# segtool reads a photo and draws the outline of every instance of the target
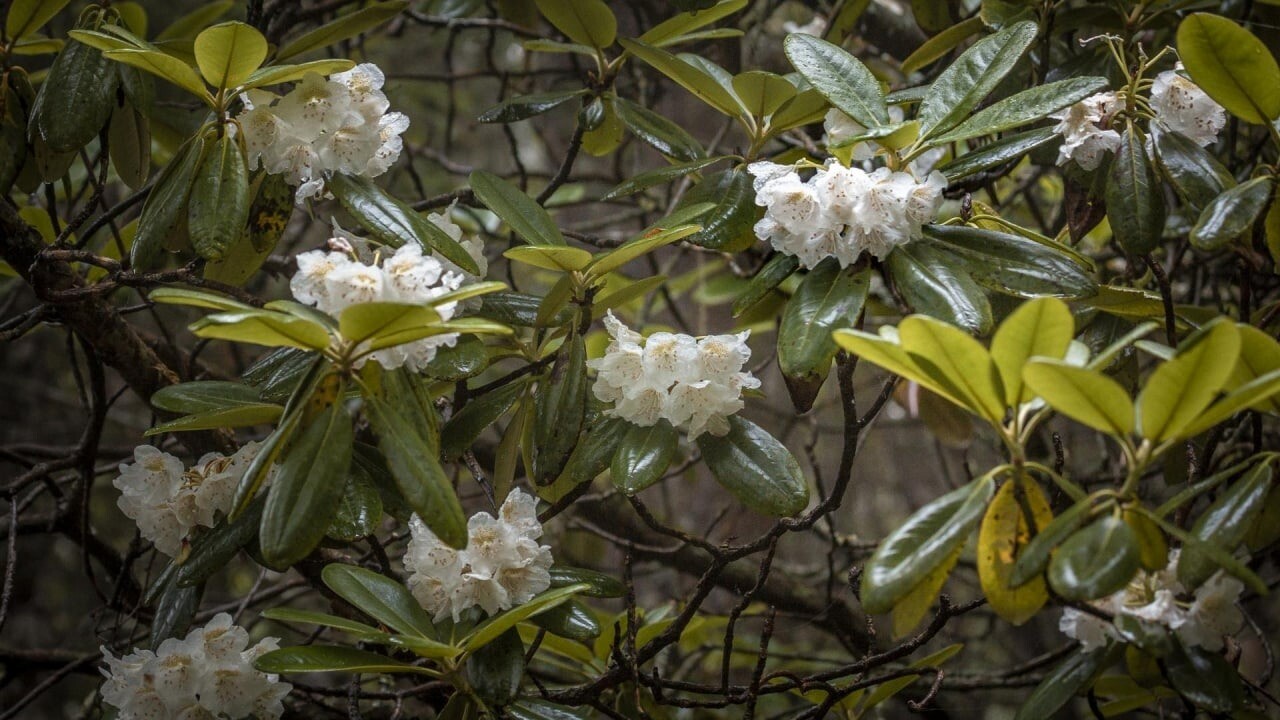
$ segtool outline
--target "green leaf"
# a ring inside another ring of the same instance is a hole
[[[375,627],[350,619],[322,613],[283,607],[275,607],[264,610],[261,614],[263,618],[284,622],[312,624],[339,629],[358,636],[375,637],[387,637],[387,634]]]
[[[474,336],[463,336],[451,347],[439,347],[434,358],[426,365],[426,373],[432,377],[453,382],[461,381],[479,374],[489,366],[490,359],[488,349],[480,339]]]
[[[157,76],[177,86],[198,97],[207,105],[213,106],[215,102],[196,70],[181,59],[160,50],[150,49],[120,49],[102,53],[106,58],[132,66]]]
[[[697,161],[703,158],[706,154],[701,144],[680,125],[634,102],[618,97],[613,103],[621,120],[635,136],[663,155],[672,159],[686,162]]]
[[[918,242],[896,248],[887,258],[886,265],[894,285],[913,311],[946,320],[974,332],[985,333],[993,323],[990,304],[983,290],[967,272],[956,272],[954,260],[926,244]]]
[[[772,292],[792,275],[799,268],[799,261],[796,256],[783,253],[775,253],[751,279],[738,297],[734,300],[732,312],[734,318],[738,317]]]
[[[1050,126],[1009,135],[952,159],[936,168],[952,183],[964,178],[1014,162],[1029,152],[1048,145],[1060,137]]]
[[[245,89],[249,89],[297,81],[303,79],[307,74],[312,73],[325,76],[346,71],[351,69],[356,65],[352,60],[336,58],[310,61],[298,64],[276,65],[261,68],[250,75],[241,86]]]
[[[450,460],[460,457],[475,441],[484,430],[494,423],[511,408],[526,389],[526,382],[516,380],[472,398],[450,418],[441,431],[441,448],[443,457]]]
[[[825,97],[814,88],[810,87],[800,91],[790,100],[777,109],[770,118],[768,124],[768,132],[770,136],[775,136],[787,130],[806,125],[821,122],[825,116],[828,109],[828,102]]]
[[[260,67],[268,52],[268,45],[265,37],[253,27],[241,22],[232,21],[215,25],[200,32],[194,40],[194,51],[196,62],[203,77],[209,84],[220,89],[235,88],[246,80]]]
[[[1118,382],[1098,371],[1074,366],[1062,361],[1038,358],[1027,364],[1023,370],[1023,377],[1029,388],[1056,411],[1090,427],[1123,439],[1134,430],[1134,405],[1127,392]]]
[[[518,96],[508,99],[485,111],[477,119],[479,123],[500,123],[504,124],[516,122],[548,112],[574,98],[584,96],[587,91],[582,89],[567,91],[556,91]]]
[[[375,673],[414,673],[435,677],[439,674],[431,669],[402,662],[377,653],[340,646],[309,645],[282,648],[268,652],[254,661],[254,667],[261,672],[277,674],[322,672]]]
[[[594,422],[586,421],[584,432],[566,462],[557,482],[564,481],[566,485],[574,487],[592,480],[607,469],[615,455],[615,451],[631,424],[619,418],[598,418]]]
[[[14,0],[10,6],[5,21],[5,37],[11,40],[20,39],[37,31],[62,10],[68,4],[70,0]]]
[[[918,510],[883,540],[863,569],[860,600],[867,613],[886,613],[959,548],[978,524],[994,492],[993,476],[987,475],[936,499]]]
[[[797,91],[795,85],[779,75],[761,70],[748,70],[733,77],[732,84],[735,93],[754,118],[762,119],[768,117],[796,95]]]
[[[492,706],[504,706],[516,697],[525,671],[524,645],[516,629],[510,629],[469,656],[465,665],[467,679],[475,693],[485,703]]]
[[[836,45],[806,34],[792,33],[784,40],[784,49],[790,62],[803,77],[835,107],[867,128],[873,128],[889,124],[890,120],[882,91],[879,82],[863,63]]]
[[[1236,388],[1210,406],[1187,427],[1180,432],[1183,437],[1192,437],[1206,431],[1246,408],[1257,409],[1259,405],[1265,405],[1269,400],[1274,403],[1274,398],[1280,394],[1280,367],[1243,385]]]
[[[902,61],[900,69],[903,74],[908,76],[926,67],[949,53],[963,41],[982,30],[984,26],[982,18],[978,15],[973,15],[967,19],[944,29],[926,40]]]
[[[353,305],[343,310],[339,317],[339,331],[344,338],[354,344],[385,337],[389,337],[416,328],[438,324],[444,321],[437,311],[424,305],[392,302],[370,302]]]
[[[1136,536],[1131,527],[1118,517],[1109,514],[1101,517],[1066,539],[1053,556],[1049,564],[1048,577],[1050,585],[1056,594],[1069,600],[1088,601],[1109,595],[1125,587],[1137,572],[1139,565],[1139,550]]]
[[[573,41],[599,49],[608,47],[613,44],[617,36],[617,21],[613,13],[602,0],[536,0],[538,10],[549,22]]]
[[[224,569],[240,550],[257,536],[266,497],[255,498],[245,513],[233,519],[225,517],[214,527],[198,535],[192,543],[190,553],[178,568],[173,580],[178,587],[193,587],[202,584],[216,573]]]
[[[949,131],[931,141],[929,145],[941,145],[981,136],[990,135],[1045,118],[1050,114],[1081,100],[1097,92],[1107,85],[1106,78],[1090,76],[1060,80],[1032,88],[1003,99],[977,112]]]
[[[352,565],[335,563],[325,566],[321,574],[322,580],[333,592],[370,617],[401,634],[417,638],[432,639],[436,637],[436,629],[429,616],[404,585],[376,572]]]
[[[1176,642],[1173,651],[1164,661],[1165,672],[1170,683],[1176,691],[1199,707],[1214,713],[1231,715],[1244,704],[1244,694],[1241,685],[1239,672],[1219,654],[1196,647],[1188,647]]]
[[[317,323],[283,313],[264,310],[239,310],[208,315],[189,326],[193,333],[200,337],[220,339],[271,346],[284,346],[315,350],[322,350],[329,345],[329,334],[325,327]]]
[[[1182,20],[1177,29],[1177,48],[1187,72],[1196,84],[1229,112],[1247,122],[1265,125],[1280,115],[1280,68],[1268,47],[1249,31],[1227,18],[1205,13],[1194,13]]]
[[[480,275],[477,263],[459,243],[430,221],[401,201],[386,193],[368,178],[337,173],[328,179],[327,187],[350,213],[379,240],[392,247],[398,247],[411,238],[425,249],[436,252],[466,272],[475,275]]]
[[[904,350],[897,342],[872,334],[852,329],[842,329],[834,332],[833,336],[839,346],[848,352],[875,364],[894,374],[916,383],[961,407],[965,404],[955,395],[957,391],[931,372],[927,372],[918,365],[913,357]]]
[[[576,600],[569,601],[534,617],[532,622],[541,628],[555,635],[580,642],[589,642],[600,636],[601,629],[590,609]]]
[[[588,275],[593,278],[603,278],[609,273],[620,268],[628,263],[657,249],[695,234],[701,230],[700,226],[692,225],[685,225],[668,229],[657,229],[642,234],[607,252],[597,255],[587,268]]]
[[[578,593],[584,596],[599,598],[616,598],[625,596],[626,589],[622,582],[606,574],[586,569],[561,566],[554,566],[550,569],[551,587],[556,588],[566,587],[572,585],[586,585]]]
[[[157,42],[193,39],[197,33],[234,7],[234,0],[217,0],[204,3],[198,8],[190,11],[176,19],[156,36]]]
[[[628,495],[636,494],[661,479],[679,449],[679,435],[673,426],[663,418],[652,426],[644,427],[630,424],[618,445],[610,467],[610,474],[615,486]]]
[[[397,0],[390,2],[375,2],[354,12],[349,13],[304,34],[285,44],[276,54],[277,61],[326,47],[369,31],[401,13],[410,4],[405,0]]]
[[[159,265],[170,235],[186,213],[189,196],[204,154],[204,140],[198,135],[183,145],[158,176],[143,206],[134,240],[130,248],[131,265],[135,270],[142,271],[152,270]],[[153,298],[166,287],[151,292]],[[240,303],[235,303],[235,307],[247,307]]]
[[[778,331],[778,367],[785,375],[799,377],[816,373],[823,378],[837,349],[831,334],[833,330],[855,324],[866,300],[871,274],[869,269],[855,273],[844,270],[835,258],[826,258],[804,276],[783,312]]]
[[[581,270],[588,266],[594,258],[593,254],[578,247],[538,245],[523,245],[504,251],[503,256],[513,261],[545,269],[567,273]]]
[[[743,111],[741,105],[733,94],[720,85],[718,81],[704,69],[696,66],[663,50],[635,40],[622,37],[619,41],[626,50],[655,68],[712,107],[729,116],[736,117]]]
[[[963,399],[966,407],[996,425],[1002,421],[1005,412],[1004,391],[997,368],[988,351],[977,340],[956,327],[926,316],[914,315],[903,320],[899,325],[900,342],[917,366],[929,372],[941,384],[950,389],[952,394]]]
[[[753,227],[759,215],[755,200],[751,177],[745,170],[734,168],[707,176],[684,196],[680,207],[683,208],[702,203],[715,203],[700,219],[701,230],[688,237],[688,242],[705,248],[727,252],[740,252],[757,243]]]
[[[1271,177],[1262,176],[1225,190],[1204,208],[1189,235],[1190,243],[1198,249],[1206,251],[1217,250],[1234,241],[1243,237],[1262,213],[1271,199],[1273,186]]]
[[[694,11],[683,12],[668,19],[649,29],[637,39],[650,45],[666,44],[679,37],[711,24],[739,11],[748,4],[748,0],[722,0],[710,6]]]
[[[734,414],[728,418],[729,432],[721,437],[705,433],[697,437],[697,443],[707,466],[718,482],[749,508],[762,514],[782,517],[796,515],[808,505],[809,493],[807,482],[797,460],[779,441],[762,428]]]
[[[1240,349],[1239,334],[1234,324],[1225,320],[1207,325],[1198,337],[1189,338],[1172,360],[1163,363],[1151,374],[1138,398],[1138,428],[1141,435],[1155,442],[1159,442],[1184,437],[1184,432],[1210,404],[1230,377]]]
[[[518,235],[531,245],[546,246],[562,246],[567,243],[554,221],[545,209],[522,191],[507,181],[487,171],[479,170],[470,174],[470,185],[477,198],[492,211]]]
[[[159,409],[177,413],[195,413],[234,408],[263,403],[258,390],[244,383],[220,381],[192,381],[168,386],[154,393],[150,399],[151,404]]]
[[[975,43],[941,73],[929,88],[920,107],[918,118],[922,127],[922,136],[928,138],[950,130],[970,114],[977,105],[998,86],[1019,61],[1037,35],[1036,22],[1022,21],[1007,26],[1000,31]]]
[[[92,141],[107,122],[114,107],[118,76],[116,69],[97,49],[75,40],[69,40],[53,62],[30,108],[29,120],[32,136],[39,135],[50,150],[61,154],[75,151]]]
[[[1217,547],[1230,555],[1243,542],[1263,508],[1272,484],[1273,472],[1270,462],[1263,462],[1254,467],[1200,515],[1189,532],[1199,540]],[[1182,548],[1177,567],[1178,580],[1189,590],[1200,586],[1217,571],[1218,565],[1210,558],[1198,552],[1196,545]]]
[[[183,636],[189,629],[200,604],[203,593],[203,586],[182,587],[173,582],[165,584],[156,602],[150,629],[151,650],[157,650],[166,639]]]
[[[291,441],[302,421],[304,411],[309,405],[322,379],[328,382],[332,375],[329,364],[319,357],[309,357],[309,366],[297,382],[287,401],[283,417],[275,429],[262,443],[257,454],[246,469],[235,490],[230,516],[234,518],[245,512],[267,478],[268,474]]]
[[[536,423],[533,429],[533,478],[540,485],[548,483],[559,475],[578,441],[584,421],[587,397],[590,393],[587,378],[585,340],[576,332],[562,347],[558,358],[547,378],[540,383],[535,397],[536,409]]]
[[[326,536],[340,540],[351,542],[367,537],[375,532],[382,517],[383,512],[382,503],[376,487],[361,474],[352,472],[349,476],[336,509],[333,519],[325,532]]]
[[[1097,293],[1098,287],[1091,274],[1074,259],[1069,248],[1008,233],[968,226],[925,225],[923,230],[930,249],[950,256],[950,264],[985,285],[1003,293],[1024,297],[1047,295],[1071,298],[1087,297]]]
[[[281,406],[269,403],[258,403],[222,409],[190,414],[168,422],[157,424],[143,434],[148,437],[169,432],[204,430],[252,426],[271,423],[278,419],[282,413]]]
[[[215,261],[223,258],[234,240],[238,238],[248,222],[250,200],[246,162],[238,142],[225,132],[221,137],[209,143],[209,149],[196,173],[190,192],[188,207],[188,226],[192,246],[201,257]]]
[[[548,590],[536,596],[523,605],[518,605],[479,624],[463,638],[462,646],[466,653],[471,653],[491,642],[508,630],[523,621],[568,601],[576,594],[586,588],[582,585],[576,584],[565,587]]]
[[[1023,387],[1023,366],[1032,358],[1037,356],[1056,360],[1064,357],[1074,334],[1074,320],[1068,306],[1060,300],[1049,298],[1039,298],[1022,304],[1001,323],[993,336],[990,350],[992,358],[1000,372],[1005,393],[1005,402],[1010,406],[1015,406],[1030,399],[1030,395]]]
[[[150,124],[148,118],[127,102],[123,105],[117,106],[111,117],[108,133],[108,149],[112,166],[123,183],[131,189],[139,189],[144,185],[150,171],[151,153],[151,143]]]
[[[1105,195],[1106,206],[1113,234],[1119,244],[1129,253],[1140,255],[1150,252],[1158,246],[1163,230],[1165,215],[1162,188],[1150,164],[1143,135],[1131,125],[1124,132],[1107,180]]]
[[[1117,645],[1111,645],[1088,652],[1081,651],[1073,653],[1044,677],[1018,710],[1015,720],[1040,720],[1053,717],[1076,695],[1083,691],[1105,667],[1111,663],[1116,654]]]
[[[351,461],[353,438],[352,422],[341,400],[334,402],[315,417],[285,453],[278,472],[268,492],[260,530],[260,543],[263,556],[272,567],[284,569],[305,557],[319,544],[334,515],[345,486]]]
[[[600,197],[602,201],[617,199],[636,193],[654,186],[671,182],[703,169],[724,160],[728,156],[716,156],[661,167],[653,170],[643,172],[624,181]]]
[[[365,413],[378,439],[378,446],[386,458],[390,470],[404,499],[438,538],[451,547],[464,548],[467,543],[466,519],[452,485],[440,464],[437,450],[410,422],[404,415],[381,398],[365,396]]]
[[[1152,137],[1159,165],[1180,197],[1198,213],[1216,199],[1220,194],[1237,184],[1230,171],[1207,150],[1181,133],[1153,130]]]
[[[1042,573],[1055,549],[1078,529],[1087,518],[1092,506],[1088,500],[1080,500],[1061,513],[1050,522],[1039,528],[1037,533],[1019,556],[1009,577],[1008,583],[1010,587],[1018,587],[1031,581]]]

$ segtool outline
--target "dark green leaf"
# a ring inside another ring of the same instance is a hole
[[[188,224],[191,243],[197,254],[208,260],[222,259],[234,240],[238,238],[248,221],[250,201],[246,163],[237,141],[228,132],[209,143],[209,149],[196,173],[191,189],[188,206]]]
[[[323,582],[334,592],[370,617],[401,634],[419,638],[432,639],[436,638],[436,630],[430,618],[405,586],[379,573],[351,565],[335,563],[327,565],[322,572]]]
[[[1221,655],[1196,647],[1186,647],[1176,643],[1173,653],[1165,659],[1165,668],[1169,681],[1175,690],[1199,707],[1214,713],[1231,713],[1244,703],[1244,695],[1239,674]]]
[[[615,455],[615,451],[631,424],[619,418],[599,418],[595,421],[586,423],[586,429],[566,463],[560,477],[575,486],[592,480],[607,469]]]
[[[600,627],[594,616],[588,608],[576,600],[570,601],[534,617],[533,623],[555,635],[585,643],[593,640],[600,635]]]
[[[1044,527],[1039,529],[1036,535],[1020,554],[1011,573],[1009,583],[1011,587],[1021,586],[1040,574],[1048,564],[1052,553],[1066,538],[1072,535],[1086,519],[1092,503],[1085,501],[1079,501],[1056,517]]]
[[[648,427],[630,425],[619,443],[610,467],[610,472],[614,485],[627,494],[635,494],[660,480],[678,451],[679,437],[674,427],[664,419],[659,419],[655,425]]]
[[[1070,600],[1088,601],[1106,596],[1125,587],[1138,570],[1140,554],[1136,536],[1129,525],[1113,515],[1105,515],[1067,538],[1050,560],[1048,578],[1051,586],[1057,594]]]
[[[239,550],[253,540],[257,534],[266,497],[260,496],[254,500],[246,511],[235,519],[223,518],[215,527],[199,535],[192,544],[190,553],[178,568],[174,581],[178,586],[187,587],[202,584],[215,573],[225,568]]]
[[[994,90],[1019,61],[1037,35],[1036,22],[1024,21],[1009,25],[998,32],[975,43],[941,73],[930,87],[921,105],[918,116],[924,137],[934,136],[949,130],[966,118],[981,101]]]
[[[350,542],[366,537],[376,530],[382,516],[382,503],[376,487],[361,473],[350,473],[347,482],[337,506],[336,512],[325,534],[329,537]]]
[[[488,350],[482,340],[472,336],[463,336],[458,339],[452,347],[439,347],[436,356],[427,364],[426,371],[432,377],[453,382],[464,380],[479,374],[488,367],[489,359]]]
[[[717,481],[749,508],[763,514],[777,516],[790,516],[800,512],[807,506],[809,498],[807,481],[795,457],[775,438],[762,428],[734,414],[728,418],[730,429],[726,436],[720,437],[705,433],[697,437],[697,443],[703,455],[703,459]]]
[[[835,258],[827,258],[806,274],[788,303],[781,319],[778,332],[778,368],[786,375],[796,377],[814,374],[824,377],[836,350],[836,346],[831,334],[834,329],[855,325],[867,295],[871,275],[870,270],[854,273],[843,269]]]
[[[752,278],[742,292],[735,300],[733,306],[733,317],[737,318],[769,294],[791,276],[800,265],[797,256],[783,253],[775,253]]]
[[[517,96],[506,100],[482,113],[476,120],[483,123],[510,123],[519,121],[545,113],[576,97],[583,96],[587,92],[582,89],[567,91],[557,91]]]
[[[559,475],[578,441],[586,410],[586,402],[589,391],[586,370],[586,352],[584,338],[576,332],[562,348],[558,358],[546,380],[540,383],[536,395],[536,421],[533,434],[533,450],[534,480],[539,484],[547,484]]]
[[[189,195],[204,153],[204,141],[200,135],[196,135],[179,149],[154,182],[153,188],[144,203],[133,242],[130,248],[131,265],[134,270],[141,271],[151,270],[158,266],[170,235],[186,214]]]
[[[1218,547],[1230,555],[1243,542],[1263,508],[1272,484],[1273,472],[1269,461],[1256,465],[1202,513],[1189,532],[1200,540]],[[1198,551],[1194,545],[1182,548],[1177,568],[1178,579],[1187,589],[1194,589],[1210,578],[1218,568],[1215,562]]]
[[[383,191],[368,178],[337,173],[327,181],[327,187],[349,212],[380,241],[392,247],[398,247],[410,238],[422,245],[425,250],[434,251],[468,273],[479,275],[479,269],[475,261],[459,243],[434,224],[406,204]]]
[[[1224,191],[1205,207],[1191,231],[1189,237],[1191,244],[1200,250],[1211,251],[1219,249],[1245,235],[1266,207],[1272,195],[1272,178],[1263,176],[1256,178]]]
[[[187,587],[178,585],[175,581],[170,581],[167,585],[157,601],[154,616],[151,621],[150,636],[151,649],[156,650],[165,639],[185,636],[190,627],[204,591],[203,584]]]
[[[470,655],[466,662],[466,675],[471,686],[484,702],[492,706],[504,706],[516,697],[525,670],[524,649],[518,630],[511,628]]]
[[[548,590],[536,596],[525,604],[516,606],[484,621],[478,625],[465,637],[463,647],[467,653],[471,653],[493,641],[504,633],[518,624],[552,608],[567,602],[577,593],[586,588],[576,584],[570,586]]]
[[[974,332],[985,333],[993,323],[990,304],[982,289],[967,272],[955,272],[953,258],[922,242],[898,247],[887,259],[886,266],[894,284],[913,311],[942,319]]]
[[[965,541],[970,533],[979,523],[994,492],[994,479],[988,475],[941,496],[918,510],[883,540],[872,557],[864,567],[861,586],[861,602],[868,613],[885,613],[907,595],[930,573],[945,562]]]
[[[491,173],[482,170],[473,172],[470,177],[470,185],[477,198],[492,211],[518,235],[531,245],[566,245],[564,238],[554,221],[544,208],[519,189],[507,181]]]
[[[1001,166],[1019,159],[1028,153],[1055,141],[1060,136],[1050,128],[1038,128],[1010,135],[946,162],[937,168],[952,183],[975,174]]]
[[[620,118],[630,131],[638,138],[662,154],[675,160],[689,162],[701,159],[706,155],[700,143],[678,124],[640,105],[620,97],[614,103]]]
[[[939,145],[1000,132],[1044,118],[1050,114],[1081,100],[1107,86],[1107,80],[1102,77],[1079,77],[1055,81],[1023,91],[999,101],[979,111],[949,131],[934,139],[930,144]]]
[[[131,189],[139,189],[144,185],[150,171],[151,153],[151,143],[150,124],[148,118],[128,102],[116,106],[111,116],[108,134],[108,148],[112,166],[121,180]],[[21,150],[25,156],[25,146]]]
[[[930,248],[951,256],[950,264],[987,286],[1004,293],[1024,297],[1034,297],[1046,295],[1071,298],[1087,297],[1097,292],[1098,287],[1090,272],[1075,260],[1068,249],[1063,249],[1017,235],[968,226],[935,224],[924,226],[924,234],[931,242]]]
[[[325,672],[374,673],[411,673],[435,675],[435,670],[408,664],[377,653],[341,646],[311,645],[281,648],[267,653],[253,661],[255,668],[262,672],[274,674]]]
[[[626,589],[622,582],[606,574],[587,569],[561,566],[553,566],[550,570],[550,587],[559,588],[574,585],[583,585],[578,594],[589,597],[604,598],[617,598],[625,595]]]
[[[391,2],[375,2],[354,12],[343,15],[332,21],[310,31],[285,44],[276,54],[277,61],[326,47],[369,31],[396,16],[410,4],[406,0],[398,0]]]
[[[353,434],[351,418],[339,400],[317,415],[302,431],[296,442],[288,449],[280,465],[280,469],[269,490],[260,530],[260,542],[263,556],[274,568],[283,569],[302,559],[318,545],[335,513],[346,482],[352,453]]]
[[[806,34],[792,33],[784,40],[784,49],[788,58],[797,71],[835,107],[864,126],[870,128],[887,125],[890,121],[882,90],[877,79],[863,63],[836,45]]]
[[[505,708],[505,712],[515,720],[586,720],[593,716],[579,709],[553,703],[537,698],[524,698],[517,701]]]
[[[1131,125],[1124,133],[1107,181],[1105,193],[1106,206],[1114,237],[1127,252],[1140,255],[1150,252],[1159,244],[1163,230],[1165,215],[1163,195],[1145,148],[1145,137]]]
[[[1047,674],[1018,710],[1015,720],[1042,720],[1053,717],[1076,695],[1085,690],[1116,655],[1116,646],[1109,646],[1088,652],[1075,652]]]
[[[383,399],[376,397],[365,397],[365,413],[378,439],[378,445],[384,456],[403,497],[424,522],[444,543],[456,548],[465,547],[467,542],[466,520],[454,489],[440,464],[438,450],[428,439],[423,437],[412,421]]]
[[[498,292],[484,296],[477,316],[510,325],[533,327],[537,325],[537,317],[543,298],[523,293],[513,292]],[[551,324],[559,325],[569,321],[569,312],[563,308],[553,319]]]
[[[508,411],[525,390],[526,382],[513,381],[473,398],[445,423],[441,433],[441,448],[443,457],[451,460],[460,457],[475,441],[484,430],[495,422]]]
[[[103,56],[102,51],[70,38],[49,69],[30,111],[30,121],[33,134],[38,133],[50,150],[60,154],[75,151],[92,141],[107,122],[114,107],[118,76],[115,65]]]
[[[1158,161],[1164,173],[1182,199],[1198,212],[1207,206],[1224,191],[1235,186],[1235,180],[1227,169],[1207,150],[1181,133],[1166,131],[1153,131],[1152,135]]]
[[[666,166],[638,174],[622,182],[602,196],[600,200],[610,200],[633,194],[654,186],[664,184],[678,179],[726,159],[727,156],[715,156]]]
[[[714,207],[700,218],[702,230],[687,238],[688,242],[710,249],[731,252],[741,251],[757,242],[753,229],[759,214],[759,208],[755,205],[754,192],[750,175],[743,169],[730,169],[707,176],[684,196],[681,207],[707,202],[714,203]]]

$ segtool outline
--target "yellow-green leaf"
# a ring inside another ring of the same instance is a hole
[[[194,53],[200,72],[209,84],[221,89],[235,87],[247,80],[261,65],[267,56],[268,45],[264,36],[253,27],[241,22],[232,21],[215,25],[202,31],[194,40]]]
[[[1280,116],[1280,67],[1266,45],[1249,31],[1227,18],[1207,13],[1195,13],[1184,19],[1177,29],[1177,45],[1180,57],[1189,75],[1207,94],[1234,115],[1250,123],[1265,124]]]
[[[36,31],[42,27],[68,4],[70,0],[14,0],[8,11],[5,22],[5,36],[10,40],[16,40]]]
[[[1126,437],[1134,428],[1134,406],[1128,394],[1118,382],[1098,371],[1070,365],[1059,360],[1036,359],[1027,364],[1023,370],[1023,379],[1034,394],[1044,399],[1049,406],[1064,415],[1095,429],[1120,437]]]
[[[1027,361],[1036,356],[1062,360],[1074,334],[1074,321],[1067,304],[1055,298],[1039,298],[1025,303],[1007,317],[996,330],[991,345],[991,355],[1000,372],[1007,404],[1014,405],[1030,400],[1030,393],[1023,387],[1022,370]]]
[[[999,374],[990,354],[977,340],[958,328],[927,316],[913,315],[903,320],[899,327],[900,342],[916,365],[932,375],[936,382],[950,389],[951,394],[961,398],[964,406],[993,423],[1001,423],[1005,411],[1004,392]]]
[[[178,58],[158,50],[144,49],[122,49],[104,52],[104,56],[146,71],[166,80],[199,97],[205,103],[212,106],[215,102],[195,69]]]
[[[1212,401],[1231,376],[1240,350],[1239,332],[1233,323],[1222,320],[1208,325],[1181,347],[1173,359],[1161,364],[1148,379],[1137,401],[1139,431],[1144,437],[1156,442],[1178,438]]]
[[[600,49],[612,45],[617,36],[617,19],[603,0],[536,0],[537,8],[545,18],[574,42]]]

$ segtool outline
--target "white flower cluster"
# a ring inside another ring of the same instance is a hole
[[[350,236],[335,228],[336,237],[330,240],[331,251],[317,250],[297,254],[298,271],[291,279],[291,291],[298,302],[311,305],[335,317],[352,305],[369,302],[424,303],[457,289],[467,281],[476,279],[449,261],[432,253],[426,255],[416,242],[408,242],[389,256],[380,256],[363,241]],[[451,332],[380,350],[369,356],[386,368],[392,369],[407,365],[415,371],[423,369],[434,357],[438,348],[454,346],[458,336]],[[443,216],[431,214],[428,218],[452,237],[475,259],[482,273],[487,269],[481,242],[477,237],[463,242],[461,229]],[[456,302],[435,306],[442,319],[450,320],[458,310]]]
[[[500,507],[498,519],[483,511],[473,515],[468,522],[468,544],[464,550],[456,550],[446,545],[415,515],[410,522],[411,536],[404,559],[405,570],[409,573],[408,587],[420,604],[438,620],[450,616],[456,622],[464,611],[477,606],[490,615],[527,602],[550,586],[549,569],[552,563],[550,547],[537,542],[543,531],[536,514],[536,499],[517,488],[511,492]]]
[[[1057,162],[1061,166],[1073,160],[1084,170],[1096,170],[1106,152],[1115,152],[1121,144],[1121,137],[1112,120],[1125,106],[1125,100],[1116,92],[1106,92],[1093,95],[1049,116],[1060,121],[1053,130],[1064,137]],[[1160,72],[1152,83],[1149,103],[1156,125],[1166,130],[1182,133],[1202,147],[1215,141],[1226,123],[1225,110],[1190,79],[1181,74],[1182,65],[1179,61],[1174,70]]]
[[[297,186],[295,200],[299,202],[322,193],[326,177],[334,173],[374,177],[383,173],[398,159],[403,146],[401,135],[408,127],[409,119],[403,113],[387,112],[389,103],[383,91],[384,75],[376,65],[365,63],[326,79],[315,73],[309,73],[284,97],[263,90],[253,90],[241,95],[245,108],[236,118],[244,135],[251,170],[261,164],[269,174],[286,174],[290,184]]]
[[[1239,580],[1220,571],[1203,583],[1187,601],[1178,598],[1188,594],[1176,578],[1176,567],[1179,551],[1173,550],[1166,569],[1152,573],[1140,570],[1128,586],[1112,595],[1090,603],[1095,607],[1117,617],[1128,615],[1145,621],[1162,625],[1173,631],[1184,644],[1198,646],[1215,652],[1223,647],[1223,637],[1239,630],[1243,618],[1235,604],[1244,587]],[[1094,615],[1072,608],[1066,608],[1058,626],[1062,632],[1081,643],[1086,650],[1092,650],[1120,637],[1114,625]]]
[[[912,173],[880,168],[870,172],[856,167],[849,168],[832,159],[807,181],[802,180],[794,167],[767,162],[752,163],[748,169],[754,175],[755,203],[766,208],[766,214],[754,227],[757,238],[771,242],[776,250],[796,256],[804,267],[812,268],[827,257],[835,257],[843,267],[855,262],[864,250],[882,260],[895,248],[919,238],[922,224],[933,221],[940,206],[947,181],[941,173],[931,171],[922,182]]]
[[[248,634],[243,628],[233,625],[229,613],[219,613],[203,628],[192,629],[184,639],[170,638],[161,643],[157,651],[138,650],[117,659],[104,647],[102,651],[108,668],[101,670],[106,679],[101,691],[104,701],[118,709],[117,720],[165,720],[182,717],[187,720],[256,718],[260,720],[279,718],[283,712],[283,699],[292,689],[291,685],[254,669],[253,662],[262,655],[278,647],[277,638],[266,638],[250,648]]]
[[[646,339],[626,326],[609,312],[604,320],[611,339],[603,357],[588,361],[587,365],[598,372],[592,391],[600,401],[615,403],[607,413],[640,426],[652,426],[660,419],[665,419],[693,439],[705,432],[721,437],[729,431],[728,417],[744,407],[741,390],[758,388],[761,382],[750,373],[741,370],[752,353],[746,343],[749,332],[732,335],[714,335],[696,339],[688,335],[657,331]]]
[[[1183,70],[1182,62],[1178,62],[1174,70],[1162,72],[1155,77],[1151,90],[1150,106],[1159,125],[1170,131],[1181,133],[1203,147],[1215,142],[1226,123],[1225,109],[1205,93],[1199,86],[1179,72]]]
[[[1114,152],[1121,144],[1121,136],[1111,125],[1111,120],[1124,106],[1124,102],[1116,92],[1104,92],[1091,96],[1049,116],[1060,121],[1054,127],[1054,131],[1063,136],[1064,141],[1059,150],[1058,165],[1064,165],[1073,159],[1083,170],[1092,170],[1097,168],[1106,152]]]
[[[150,445],[141,445],[134,449],[134,463],[119,465],[120,474],[112,483],[122,492],[117,504],[124,514],[136,522],[143,537],[152,542],[158,550],[174,558],[180,553],[184,540],[195,526],[212,527],[220,514],[230,511],[236,486],[259,451],[260,443],[250,442],[229,457],[214,453],[207,454],[189,469],[185,469],[181,460]]]

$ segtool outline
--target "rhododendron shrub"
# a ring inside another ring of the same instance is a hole
[[[0,334],[6,373],[0,517],[0,718],[550,718],[1195,717],[1267,718],[1280,712],[1274,665],[1280,549],[1280,131],[1280,10],[1272,3],[774,0],[298,0],[136,2],[12,0],[0,33]]]

